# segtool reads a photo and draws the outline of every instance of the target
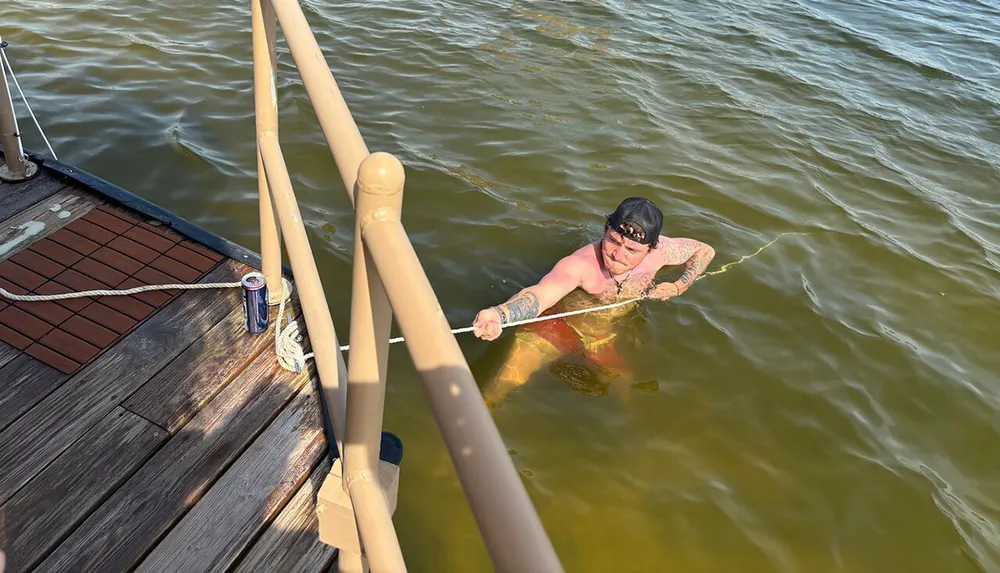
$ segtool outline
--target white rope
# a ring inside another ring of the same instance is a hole
[[[228,282],[226,283],[208,283],[149,285],[119,290],[96,290],[48,295],[17,295],[0,287],[0,296],[16,301],[27,302],[36,302],[62,300],[76,298],[107,296],[127,296],[155,290],[190,290],[228,288],[242,288],[241,282]],[[305,355],[300,343],[302,339],[299,333],[297,324],[288,316],[289,323],[284,329],[280,326],[286,298],[291,289],[290,281],[283,278],[283,294],[279,308],[278,318],[275,322],[275,350],[278,362],[286,371],[299,372],[307,359],[312,358],[314,354]]]
[[[281,325],[284,314],[285,301],[292,285],[283,277],[283,291],[275,324],[275,349],[279,364],[283,369],[299,373],[307,360],[314,357],[314,353],[305,354],[301,343],[303,338],[299,332],[298,325],[294,320],[290,312],[287,317],[287,324],[283,329]]]
[[[643,300],[650,297],[645,295],[601,306],[592,307],[513,322],[501,325],[502,329],[543,321],[611,309]],[[807,233],[790,232],[779,235],[751,254],[742,256],[738,260],[725,264],[717,270],[706,272],[696,278],[695,282],[704,278],[726,272],[731,267],[741,264],[745,261],[756,256],[786,235],[803,235]],[[475,331],[473,326],[450,330],[454,334],[460,334]],[[404,337],[390,338],[390,344],[404,341]],[[349,344],[339,347],[343,351],[349,349]]]
[[[16,87],[29,113],[51,154],[53,158],[59,160],[35,115],[32,110],[26,97],[7,58],[5,48],[0,47],[0,56],[10,73]]]
[[[291,314],[287,316],[287,323],[283,328],[281,325],[284,314],[285,301],[291,288],[289,280],[283,278],[283,293],[274,327],[275,333],[275,349],[279,364],[285,370],[299,373],[306,360],[314,357],[314,353],[305,353],[301,345],[303,338]],[[212,283],[149,285],[121,290],[96,290],[48,295],[17,295],[0,287],[0,296],[16,301],[31,302],[62,300],[76,298],[107,296],[127,296],[154,290],[164,290],[238,288],[242,286],[240,282]],[[639,297],[601,306],[538,317],[504,324],[501,328],[508,328],[525,324],[615,308],[641,300],[647,297]],[[471,326],[450,330],[454,334],[470,333],[475,329]],[[403,337],[389,339],[390,344],[404,342]],[[349,350],[350,344],[340,346],[341,351]]]
[[[97,290],[49,295],[18,295],[0,288],[0,296],[16,301],[33,302],[60,300],[75,298],[106,296],[126,296],[154,290],[206,289],[240,287],[242,283],[237,282],[233,283],[209,283],[187,284],[149,285],[123,290]]]
[[[291,283],[282,276],[282,295],[275,324],[275,350],[278,362],[282,368],[288,371],[299,373],[307,360],[314,357],[314,353],[305,353],[301,343],[303,338],[299,331],[297,323],[289,312],[286,326],[280,327],[284,313],[285,302],[291,290]],[[243,287],[239,281],[230,283],[212,283],[148,285],[125,290],[98,290],[50,295],[16,295],[0,287],[0,295],[15,301],[47,301],[96,296],[125,296],[153,290],[236,288]],[[652,297],[643,296],[608,304],[502,324],[500,328],[509,328],[526,324],[611,309],[640,301]],[[750,255],[746,255],[737,260],[724,265],[720,269],[702,274],[695,281],[725,272],[731,267],[739,264],[757,255],[785,235],[803,233],[783,233]],[[450,330],[453,335],[471,332],[475,329],[470,326]],[[404,336],[389,339],[390,344],[404,342]],[[340,346],[341,351],[349,350],[350,344]]]
[[[561,318],[569,316],[600,311],[614,308],[622,306],[648,298],[644,296],[595,307],[592,307],[571,311],[512,322],[500,325],[502,329],[532,323]],[[453,329],[449,332],[453,334],[459,334],[473,332],[474,326]],[[389,339],[390,344],[396,343],[405,341],[403,336]],[[349,349],[349,344],[339,347],[343,351]]]

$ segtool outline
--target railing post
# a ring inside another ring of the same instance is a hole
[[[490,415],[463,353],[454,335],[428,278],[400,221],[387,216],[370,216],[362,221],[364,240],[378,271],[414,364],[422,375],[424,389],[464,491],[496,571],[502,573],[540,572],[561,573],[563,569],[523,483],[511,460],[500,434]]]
[[[294,276],[308,335],[314,354],[314,362],[320,378],[324,399],[337,441],[337,451],[343,452],[344,421],[346,414],[346,365],[337,338],[327,300],[303,223],[301,214],[277,137],[272,132],[259,135],[258,143],[272,197],[283,231],[284,242]]]
[[[278,118],[276,94],[276,18],[270,0],[251,0],[254,90],[256,126],[258,138],[262,133],[269,132],[278,133]],[[279,304],[283,296],[283,286],[281,274],[281,233],[273,203],[258,143],[257,162],[262,270],[268,284],[269,304],[274,305]]]
[[[368,149],[315,37],[308,24],[299,0],[271,0],[290,52],[322,130],[344,183],[349,198],[353,203],[358,165],[369,154]]]
[[[0,180],[10,183],[26,180],[34,176],[38,171],[38,166],[34,163],[29,161],[23,152],[12,100],[6,78],[6,67],[2,64],[4,59],[0,58],[0,141],[4,155],[4,164],[0,165]]]
[[[345,445],[346,475],[361,471],[376,472],[380,449],[392,309],[374,263],[365,246],[362,235],[362,222],[368,218],[386,216],[400,218],[405,173],[400,162],[392,154],[377,152],[367,156],[358,169],[355,224],[355,255],[353,263],[353,276],[349,359],[348,364],[348,408]]]
[[[402,195],[405,176],[401,163],[391,154],[377,152],[366,157],[358,168],[356,191],[355,255],[353,262],[353,275],[349,358],[348,365],[348,395],[343,478],[346,491],[355,480],[373,481],[384,490],[397,484],[378,484],[380,450],[392,310],[373,261],[365,248],[362,233],[362,221],[370,217],[387,216],[399,218],[402,205]],[[370,533],[362,536],[362,544],[368,561],[377,567],[384,564],[395,570],[405,568],[391,521],[387,531],[377,532],[386,537],[387,548],[378,548],[379,552],[390,549],[391,555],[374,555],[375,548],[363,543]],[[358,525],[362,529],[365,525],[359,518]],[[362,509],[355,504],[355,511]],[[398,476],[398,471],[389,475]]]

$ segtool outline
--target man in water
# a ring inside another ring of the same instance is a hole
[[[650,200],[638,197],[626,198],[606,219],[603,239],[585,246],[563,258],[535,285],[522,289],[505,303],[480,310],[473,323],[474,335],[491,342],[500,336],[504,324],[539,317],[551,310],[561,312],[604,305],[641,296],[664,300],[683,294],[704,271],[715,256],[715,250],[703,242],[686,238],[672,238],[661,235],[663,216],[661,210]],[[636,306],[629,303],[606,311],[548,320],[524,325],[517,331],[511,355],[484,392],[487,404],[496,405],[509,392],[523,385],[536,370],[565,355],[577,352],[606,372],[617,373],[627,372],[628,368],[614,349],[615,330],[613,321]],[[684,264],[684,271],[676,281],[654,284],[655,275],[662,267]]]

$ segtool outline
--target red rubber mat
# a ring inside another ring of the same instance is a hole
[[[143,285],[197,282],[223,260],[223,255],[110,206],[102,205],[0,263],[0,287],[16,294],[57,294],[90,290],[125,289]],[[71,374],[108,348],[179,294],[178,290],[145,292],[136,295],[81,298],[39,302],[12,302],[0,296],[0,340],[67,374]]]

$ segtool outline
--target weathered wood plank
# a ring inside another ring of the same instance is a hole
[[[259,335],[249,335],[246,330],[244,313],[242,307],[238,307],[206,334],[198,348],[193,348],[172,362],[123,404],[127,408],[150,420],[174,434],[186,423],[249,363],[266,349],[274,347],[273,324],[277,317],[277,306],[271,308],[270,317],[271,329]],[[292,305],[286,305],[286,313],[291,311],[298,320],[299,312],[297,301],[293,296]]]
[[[57,389],[67,380],[68,376],[26,354],[22,354],[5,366],[0,368],[0,424],[0,430],[5,428],[43,399],[47,395]]]
[[[130,476],[168,436],[164,430],[119,406],[98,423],[0,509],[6,515],[7,539],[0,543],[10,558],[7,573],[18,573],[29,570],[50,551],[111,492]]]
[[[0,342],[0,369],[21,355],[21,351],[3,342]],[[0,380],[4,379],[1,375]]]
[[[264,570],[273,573],[295,573],[307,571],[316,572],[324,571],[334,562],[338,550],[318,540],[318,521],[315,513],[316,505],[316,496],[331,467],[328,457],[323,457],[319,465],[290,501],[234,569],[234,573],[257,573]]]
[[[87,193],[70,188],[66,188],[43,201],[0,223],[0,261],[5,259],[84,215],[101,202],[98,198]]]
[[[45,398],[37,405],[0,433],[0,503],[6,502],[19,489],[93,425],[173,359],[186,349],[239,304],[240,296],[236,289],[220,290],[188,290],[139,327]],[[229,261],[205,277],[202,282],[235,282],[247,267],[233,261]]]
[[[307,478],[326,448],[315,385],[308,385],[156,547],[137,569],[138,573],[168,573],[225,572]]]
[[[0,221],[3,221],[68,187],[67,183],[54,178],[44,171],[33,179],[23,183],[13,184],[4,184],[0,197]]]
[[[277,364],[273,352],[264,352],[175,435],[128,481],[39,566],[37,572],[85,571],[92,573],[130,571],[184,513],[195,503],[221,472],[225,470],[270,422],[315,371],[311,366],[299,374],[286,372]]]

